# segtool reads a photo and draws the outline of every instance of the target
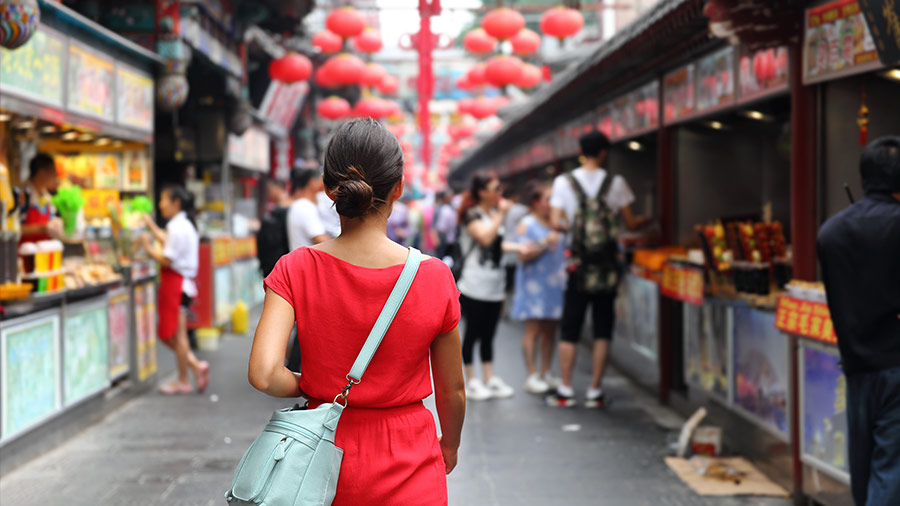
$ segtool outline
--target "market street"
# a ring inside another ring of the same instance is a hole
[[[237,462],[273,410],[287,404],[287,400],[268,398],[248,385],[245,371],[251,340],[245,337],[228,336],[217,351],[203,354],[214,366],[210,389],[202,396],[166,397],[153,393],[139,397],[62,446],[9,474],[0,483],[2,504],[22,506],[55,504],[105,506],[135,505],[200,506],[224,504],[223,494]],[[667,431],[653,422],[649,409],[671,419],[675,415],[653,406],[656,401],[615,373],[606,380],[611,404],[603,411],[545,409],[539,398],[519,391],[513,399],[481,403],[469,402],[458,467],[449,477],[450,505],[643,505],[778,506],[791,504],[787,499],[733,498],[701,498],[692,493],[665,465]],[[498,335],[498,370],[517,388],[524,379],[518,346],[519,324],[502,323]],[[175,369],[169,354],[159,354],[164,380]],[[576,385],[587,382],[587,364],[582,360]]]

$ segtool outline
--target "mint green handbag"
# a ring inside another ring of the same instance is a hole
[[[310,410],[297,405],[274,412],[265,428],[248,449],[238,465],[230,488],[224,495],[230,505],[283,506],[330,506],[334,499],[343,453],[335,444],[334,435],[351,388],[360,382],[365,371],[404,299],[416,275],[421,259],[421,253],[414,248],[409,248],[409,254],[403,270],[377,320],[346,378],[348,383],[332,402]]]

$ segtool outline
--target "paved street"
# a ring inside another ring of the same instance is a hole
[[[67,443],[8,475],[0,484],[0,501],[3,505],[130,506],[199,506],[225,504],[222,496],[238,460],[274,409],[287,404],[285,400],[271,399],[253,390],[246,381],[246,364],[251,339],[231,336],[222,341],[219,351],[204,354],[213,363],[211,387],[204,396],[166,398],[155,393],[137,398]],[[787,506],[788,500],[749,498],[704,499],[696,496],[663,465],[667,431],[655,423],[650,411],[671,419],[675,416],[655,406],[651,397],[639,391],[622,377],[614,374],[606,382],[611,405],[602,412],[545,409],[538,398],[521,392],[509,400],[469,404],[458,469],[449,477],[450,505],[644,505]],[[498,336],[498,372],[518,388],[525,378],[518,345],[521,326],[504,322]],[[587,384],[587,362],[581,361],[577,385]],[[170,356],[161,355],[161,370],[175,370]]]

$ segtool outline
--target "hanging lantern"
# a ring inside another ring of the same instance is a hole
[[[523,29],[509,40],[515,53],[521,55],[530,55],[536,52],[540,47],[541,43],[541,39],[540,35],[533,31],[528,29]]]
[[[376,63],[368,63],[360,76],[360,84],[363,86],[372,87],[376,87],[380,85],[387,74],[386,70],[380,65]]]
[[[387,111],[386,117],[394,119],[395,118],[402,119],[403,113],[401,106],[396,102],[390,100],[386,100],[382,99],[382,103],[383,102]]]
[[[509,98],[504,95],[498,95],[490,99],[495,107],[495,111],[509,104],[510,101]]]
[[[523,64],[519,58],[515,57],[502,55],[493,58],[486,64],[484,73],[486,81],[495,86],[500,87],[514,83],[521,77]]]
[[[373,28],[365,28],[361,34],[353,38],[353,44],[357,51],[365,53],[373,53],[381,50],[383,45],[380,33]]]
[[[18,48],[28,42],[38,26],[40,19],[40,11],[37,0],[0,0],[0,46],[10,50]]]
[[[317,104],[317,113],[321,116],[331,120],[339,119],[348,116],[351,112],[351,108],[348,102],[342,98],[335,96],[331,96]]]
[[[344,38],[349,38],[354,37],[362,33],[366,26],[366,21],[363,15],[358,11],[350,7],[344,7],[333,11],[326,17],[326,26],[328,30]]]
[[[391,75],[385,75],[378,87],[379,92],[385,95],[392,95],[396,94],[399,88],[399,79]]]
[[[548,64],[547,66],[546,64],[541,67],[543,79],[548,82],[552,81],[552,71]]]
[[[163,75],[157,82],[157,101],[161,109],[170,112],[176,110],[184,105],[188,97],[189,91],[189,85],[184,73],[175,72]]]
[[[477,28],[467,33],[464,38],[463,43],[464,47],[470,52],[478,54],[490,53],[494,51],[497,43],[496,39],[488,34],[483,28]]]
[[[319,49],[323,53],[329,54],[339,52],[343,46],[343,41],[340,36],[328,30],[323,31],[318,33],[313,37],[312,42],[313,46]]]
[[[541,69],[533,64],[525,63],[523,65],[521,74],[518,80],[514,84],[518,87],[524,89],[529,89],[537,86],[542,82],[543,78]]]
[[[485,64],[477,64],[470,68],[466,75],[468,79],[469,83],[476,87],[486,84],[485,70]]]
[[[377,98],[371,98],[359,100],[353,110],[353,115],[360,117],[370,117],[376,119],[380,119],[386,117],[389,113],[389,106],[384,100]]]
[[[290,84],[302,81],[308,80],[312,73],[312,64],[306,56],[293,52],[289,52],[283,57],[273,60],[269,66],[269,75],[271,79]]]
[[[515,35],[525,27],[525,19],[519,12],[505,7],[501,7],[493,10],[486,15],[482,20],[482,26],[489,35],[501,41],[505,41]]]
[[[558,7],[545,12],[540,21],[540,31],[546,35],[555,37],[561,40],[574,35],[580,31],[584,24],[584,20],[582,15],[578,10],[562,7]]]
[[[328,74],[336,85],[354,85],[359,84],[361,76],[365,68],[365,63],[357,56],[347,53],[343,53],[327,60],[324,65]]]
[[[467,73],[462,75],[456,81],[456,87],[461,90],[470,90],[473,86],[468,79]]]
[[[487,118],[495,114],[497,109],[495,101],[482,97],[480,97],[474,101],[471,106],[470,114],[479,120]]]
[[[337,86],[337,84],[331,76],[328,69],[325,65],[321,65],[314,73],[314,81],[319,87],[326,88],[332,88]]]
[[[460,114],[471,114],[471,108],[474,103],[474,99],[470,98],[464,98],[457,101],[457,109]]]

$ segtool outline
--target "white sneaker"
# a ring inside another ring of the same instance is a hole
[[[479,378],[472,378],[467,382],[466,389],[466,395],[467,399],[478,401],[482,401],[490,399],[493,395],[491,390],[487,387],[484,384]]]
[[[542,379],[551,389],[555,389],[559,387],[561,383],[560,378],[554,376],[549,370],[543,377]]]
[[[515,392],[513,388],[508,385],[498,376],[492,376],[492,377],[487,384],[487,387],[491,393],[492,396],[498,398],[508,398],[513,396]]]
[[[544,394],[548,393],[551,388],[549,384],[545,380],[541,379],[539,375],[536,373],[529,376],[525,384],[525,390],[530,393],[535,394]]]

